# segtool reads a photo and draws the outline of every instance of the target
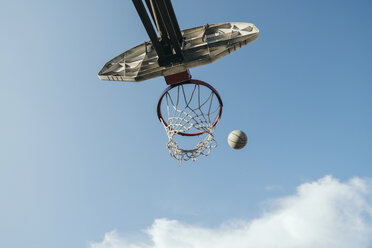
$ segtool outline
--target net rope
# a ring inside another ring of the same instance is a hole
[[[167,146],[169,150],[170,156],[176,158],[181,166],[182,162],[190,160],[195,161],[198,156],[208,156],[213,148],[218,146],[213,134],[214,130],[213,124],[216,118],[212,118],[220,109],[219,103],[217,108],[213,109],[213,102],[217,100],[214,92],[211,90],[209,95],[205,100],[201,100],[200,84],[195,84],[190,97],[188,98],[183,85],[178,85],[176,91],[178,91],[174,100],[168,91],[165,95],[165,100],[167,105],[168,121],[167,119],[168,126],[163,123],[169,139]],[[174,138],[177,133],[188,133],[190,130],[195,131],[202,132],[206,135],[205,139],[197,143],[194,149],[182,149]]]

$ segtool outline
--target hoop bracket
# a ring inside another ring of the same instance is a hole
[[[179,83],[191,80],[191,75],[189,71],[190,70],[186,70],[186,71],[181,72],[166,76],[164,76],[165,80],[168,85],[173,85],[171,84]]]

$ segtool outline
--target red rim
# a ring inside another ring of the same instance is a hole
[[[212,92],[216,95],[220,105],[220,108],[219,113],[217,117],[212,126],[215,127],[219,121],[221,117],[222,113],[223,103],[221,98],[219,94],[216,89],[207,83],[199,80],[189,79],[191,80],[179,83],[177,83],[173,84],[167,87],[162,94],[159,99],[157,107],[157,114],[160,121],[166,126],[168,126],[168,125],[164,120],[161,113],[161,107],[162,101],[164,97],[167,93],[168,92],[175,87],[186,84],[191,84],[202,85],[209,88]],[[200,131],[202,132],[194,133],[188,133],[178,132],[177,134],[184,136],[197,136],[202,134],[206,132],[207,131]]]

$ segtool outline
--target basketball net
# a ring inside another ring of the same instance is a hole
[[[168,136],[169,140],[167,144],[167,148],[169,149],[170,156],[176,158],[181,166],[182,162],[183,161],[187,161],[191,159],[192,161],[196,161],[196,158],[200,156],[201,155],[208,156],[210,153],[212,148],[216,148],[217,146],[217,141],[214,139],[213,132],[214,131],[212,127],[207,131],[207,135],[205,139],[204,140],[199,142],[194,149],[190,149],[190,150],[180,148],[178,144],[174,139],[174,135],[177,134],[177,131],[173,131],[172,125],[164,126]]]
[[[208,156],[213,148],[217,148],[217,143],[214,137],[214,127],[217,123],[222,112],[222,102],[217,92],[209,85],[201,81],[193,80],[189,82],[170,86],[163,94],[159,101],[159,105],[163,100],[167,110],[167,119],[160,115],[159,117],[163,124],[169,139],[167,145],[171,157],[177,159],[180,165],[185,161],[191,160],[195,161],[198,156]],[[205,135],[204,140],[198,142],[193,149],[182,149],[176,140],[175,142],[175,135],[190,136],[194,136]],[[207,94],[204,94],[207,89]],[[203,94],[204,99],[201,98]]]

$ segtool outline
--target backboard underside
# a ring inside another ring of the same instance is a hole
[[[165,66],[160,66],[158,62],[159,57],[151,42],[146,42],[131,49],[119,55],[108,62],[105,65],[98,74],[99,78],[103,80],[137,82],[161,76],[166,76],[181,72],[191,68],[211,63],[223,57],[257,39],[259,35],[259,31],[252,23],[244,23],[234,22],[232,23],[224,23],[201,26],[181,31],[184,41],[181,49],[183,56],[183,61],[179,62],[175,61]]]

